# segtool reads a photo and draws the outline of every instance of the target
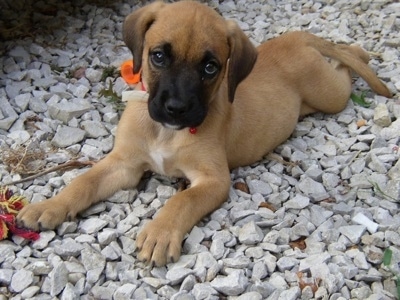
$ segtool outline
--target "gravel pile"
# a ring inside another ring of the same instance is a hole
[[[208,3],[228,18],[236,20],[255,44],[290,30],[306,30],[337,42],[358,43],[372,53],[371,65],[396,96],[391,100],[372,94],[362,80],[355,79],[354,93],[359,95],[364,91],[370,107],[363,107],[350,101],[346,109],[338,115],[315,114],[300,121],[291,139],[277,148],[274,154],[257,164],[232,171],[232,185],[228,201],[194,228],[184,242],[184,252],[179,262],[160,268],[150,268],[137,261],[134,242],[137,231],[177,189],[176,181],[156,176],[145,179],[140,189],[119,192],[111,198],[90,208],[76,222],[66,222],[55,231],[42,232],[39,241],[29,242],[18,237],[0,243],[0,299],[247,299],[396,299],[396,275],[400,275],[400,247],[400,149],[400,59],[400,3],[395,1],[327,0],[214,1]],[[83,0],[67,2],[53,1],[3,1],[2,5],[21,5],[19,12],[2,8],[2,13],[15,20],[24,12],[30,11],[30,19],[35,25],[22,37],[17,36],[1,44],[0,71],[0,143],[3,162],[0,166],[0,178],[2,186],[22,176],[10,171],[10,153],[44,153],[46,157],[12,165],[20,173],[61,164],[77,158],[81,161],[98,160],[111,150],[119,115],[115,103],[110,102],[110,81],[117,96],[128,87],[110,71],[110,66],[120,67],[121,62],[132,57],[121,38],[122,20],[143,1],[115,1],[112,7]],[[10,187],[33,202],[44,200],[55,194],[85,169],[75,169],[65,172],[55,172]],[[393,255],[390,267],[383,265],[383,252],[391,248]]]

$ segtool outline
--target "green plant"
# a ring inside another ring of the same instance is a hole
[[[384,197],[396,202],[398,202],[398,199],[397,199],[393,197],[392,197],[384,192],[383,191],[378,184],[378,183],[370,181],[369,181],[372,185],[375,193],[377,193]]]
[[[365,97],[367,93],[368,92],[364,91],[360,94],[362,95],[357,95],[353,93],[350,96],[353,102],[363,107],[367,107],[366,108],[370,107],[370,103],[369,103],[365,101]]]
[[[102,78],[101,76],[101,81],[105,81],[108,77],[114,77],[118,75],[118,69],[114,66],[108,66],[103,69]]]
[[[108,87],[104,88],[105,89],[100,90],[99,95],[106,98],[108,103],[111,103],[116,111],[123,111],[125,108],[125,103],[122,102],[121,99],[114,90],[113,87],[113,83],[110,79]]]
[[[394,275],[396,279],[397,298],[400,299],[400,274],[394,274],[395,273],[394,270],[392,270],[390,266],[391,266],[393,253],[391,249],[387,248],[388,249],[385,249],[383,257],[383,265],[386,266]]]
[[[55,64],[51,64],[50,66],[51,70],[57,74],[58,75],[60,75],[64,70],[65,69]]]

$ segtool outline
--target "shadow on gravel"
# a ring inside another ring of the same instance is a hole
[[[73,15],[76,10],[83,9],[85,5],[94,5],[100,7],[106,7],[115,10],[116,6],[121,3],[145,3],[145,0],[128,1],[120,0],[73,0],[69,1],[53,0],[48,1],[26,0],[0,0],[0,40],[3,41],[24,38],[28,37],[33,38],[38,34],[51,34],[55,30],[62,28],[67,15]]]

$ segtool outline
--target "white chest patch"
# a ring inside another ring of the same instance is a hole
[[[165,161],[169,156],[167,152],[162,150],[163,149],[158,149],[150,152],[150,155],[153,162],[153,168],[156,170],[153,170],[161,174],[165,174]]]

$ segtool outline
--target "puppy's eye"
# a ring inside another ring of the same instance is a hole
[[[156,66],[161,67],[165,66],[165,60],[166,62],[165,54],[161,51],[155,51],[150,54],[151,59],[152,63]]]
[[[218,65],[214,62],[208,62],[205,67],[204,70],[204,74],[209,77],[213,77],[219,70],[219,69]]]

